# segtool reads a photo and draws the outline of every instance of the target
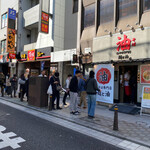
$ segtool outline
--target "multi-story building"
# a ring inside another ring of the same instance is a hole
[[[14,65],[14,67],[10,67],[10,65],[9,67],[10,61],[7,56],[8,56],[7,50],[6,47],[7,34],[8,20],[8,8],[14,9],[18,14],[18,0],[0,0],[0,70],[2,70],[6,76],[8,72],[12,74],[16,72],[16,69]],[[16,64],[16,60],[12,60],[15,64]],[[16,25],[16,31],[17,29],[17,24]],[[16,22],[17,23],[17,19]],[[15,45],[16,47],[16,44]]]
[[[83,66],[85,73],[89,71],[94,65],[101,64],[112,64],[115,69],[115,78],[114,82],[115,86],[114,91],[114,102],[125,103],[124,92],[124,86],[122,82],[125,73],[130,69],[131,73],[136,75],[135,93],[136,97],[135,103],[141,103],[141,99],[142,91],[143,86],[150,84],[150,74],[149,70],[150,58],[150,23],[148,19],[150,16],[150,0],[87,0],[79,0],[79,6],[78,29],[78,34],[77,47],[80,51],[82,55],[82,60]],[[92,61],[93,66],[89,65]]]

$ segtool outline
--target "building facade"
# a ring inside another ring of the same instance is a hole
[[[114,102],[121,103],[125,103],[124,85],[122,81],[124,80],[124,74],[130,69],[131,73],[136,75],[136,79],[137,83],[135,87],[136,95],[136,99],[135,103],[141,103],[142,92],[143,86],[148,85],[149,83],[149,75],[150,53],[149,41],[150,31],[150,24],[147,18],[149,18],[150,14],[150,2],[147,0],[130,0],[132,1],[124,0],[80,0],[79,2],[80,8],[78,22],[78,47],[82,54],[82,61],[84,61],[85,54],[88,52],[89,57],[84,65],[90,70],[90,66],[87,64],[92,62],[94,69],[94,65],[103,64],[110,64],[114,65],[115,70],[114,89]],[[89,59],[91,55],[92,59]],[[85,72],[86,68],[85,66]]]

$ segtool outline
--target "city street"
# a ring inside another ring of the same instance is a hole
[[[95,139],[79,133],[63,127],[39,118],[31,115],[27,113],[21,111],[10,107],[0,103],[0,132],[3,131],[5,132],[0,133],[0,149],[7,150],[18,148],[22,150],[119,150],[119,148],[105,143]],[[18,137],[20,138],[15,140],[11,142],[10,141],[14,138],[15,138]],[[9,132],[13,132],[6,135],[1,133],[7,133]],[[14,134],[18,135],[13,137],[9,136]],[[6,130],[4,131],[3,129],[5,126]],[[6,136],[12,138],[6,138]],[[8,146],[5,145],[10,145]],[[12,147],[9,146],[11,145]]]

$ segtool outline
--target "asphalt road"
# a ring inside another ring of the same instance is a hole
[[[2,104],[0,102],[0,126],[2,126],[6,127],[6,129],[5,133],[10,132],[14,132],[18,136],[26,140],[25,142],[18,144],[22,147],[17,149],[21,150],[120,150],[120,149],[109,144],[100,141],[95,139],[79,133],[63,127],[48,121],[44,120],[21,111]],[[11,146],[6,148],[2,148],[2,150],[12,150]],[[2,142],[1,137],[0,138],[0,142]]]

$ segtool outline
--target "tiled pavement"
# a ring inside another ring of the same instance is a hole
[[[28,107],[29,108],[40,111],[58,118],[60,118],[64,120],[69,121],[72,123],[76,123],[77,125],[81,125],[90,129],[95,130],[95,133],[99,131],[103,133],[106,133],[113,137],[117,137],[125,140],[121,141],[120,141],[119,145],[128,149],[131,149],[146,150],[146,147],[143,147],[145,146],[149,147],[150,150],[150,116],[146,116],[134,115],[136,116],[125,114],[119,113],[119,131],[114,131],[112,130],[113,126],[113,112],[108,110],[108,108],[103,106],[97,106],[96,111],[96,118],[94,119],[88,119],[87,114],[87,110],[81,109],[80,108],[81,114],[82,115],[76,116],[70,115],[69,107],[68,106],[60,110],[48,112],[46,108],[39,108],[31,106],[28,105],[27,102],[21,102],[17,99],[11,99],[7,97],[4,98],[4,99],[11,102]],[[116,139],[114,139],[114,144],[116,141]],[[110,140],[113,142],[113,139]],[[142,146],[139,145],[143,145],[142,149]]]

